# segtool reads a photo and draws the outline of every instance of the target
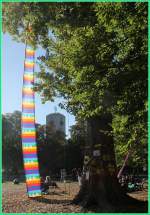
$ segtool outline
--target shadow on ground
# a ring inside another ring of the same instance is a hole
[[[71,201],[66,199],[62,200],[54,199],[48,199],[43,196],[41,197],[40,197],[32,199],[32,201],[43,202],[41,203],[52,204],[61,204],[66,205],[71,203]]]
[[[129,204],[114,205],[113,208],[114,208],[112,212],[119,213],[147,213],[148,211],[148,201],[138,201],[133,199],[133,203]],[[47,199],[47,198],[43,196],[41,197],[40,197],[32,199],[34,201],[40,202],[48,204],[60,204],[65,206],[66,205],[71,205],[73,201],[65,199],[64,200],[52,199]],[[111,211],[108,212],[106,207],[105,211],[101,211],[101,208],[100,208],[95,205],[95,206],[90,207],[86,208],[83,208],[82,211],[84,213],[86,213],[90,211],[96,213],[104,212],[107,213],[111,213]]]

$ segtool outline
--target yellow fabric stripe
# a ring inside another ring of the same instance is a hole
[[[35,132],[22,132],[23,135],[35,135],[37,133]],[[29,148],[29,147],[28,146],[28,148]],[[33,148],[33,147],[32,146],[32,148]]]

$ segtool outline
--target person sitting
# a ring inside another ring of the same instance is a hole
[[[80,168],[79,168],[77,172],[78,183],[81,188],[82,185],[82,172]]]
[[[52,187],[57,188],[59,187],[57,185],[56,182],[51,180],[50,176],[46,176],[45,184]]]
[[[13,184],[19,184],[19,180],[20,179],[16,178],[13,180]]]
[[[41,190],[43,194],[48,194],[49,192],[48,193],[49,187],[50,186],[46,183],[45,182],[44,178],[42,176],[41,181]]]
[[[49,185],[51,181],[51,180],[50,176],[46,176],[45,183],[46,184],[48,184]]]

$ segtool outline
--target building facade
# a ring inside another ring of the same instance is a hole
[[[46,126],[48,127],[50,126],[52,128],[53,132],[60,131],[65,134],[66,133],[65,129],[66,131],[65,126],[66,128],[65,122],[66,124],[65,120],[65,116],[59,113],[53,113],[46,116]]]

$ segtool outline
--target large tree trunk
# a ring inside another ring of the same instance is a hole
[[[88,147],[86,147],[86,168],[89,172],[89,176],[88,179],[84,173],[82,180],[83,182],[80,190],[78,194],[73,201],[75,203],[81,203],[85,207],[92,206],[96,204],[99,208],[99,212],[116,212],[116,206],[122,201],[127,200],[127,198],[123,191],[122,191],[117,179],[115,156],[114,150],[113,139],[111,133],[111,129],[110,125],[111,121],[111,115],[104,115],[100,117],[89,118],[87,122],[88,142]]]

